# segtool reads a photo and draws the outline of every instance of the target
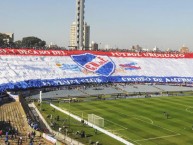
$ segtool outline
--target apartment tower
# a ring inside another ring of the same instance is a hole
[[[89,49],[90,35],[90,26],[87,25],[84,20],[84,16],[85,10],[84,12],[85,4],[85,0],[76,0],[76,21],[72,23],[70,33],[70,46],[72,49],[76,49],[81,50]]]

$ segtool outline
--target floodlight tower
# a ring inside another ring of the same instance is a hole
[[[85,0],[76,0],[76,31],[77,31],[76,35],[77,39],[76,38],[77,42],[77,49],[82,50],[84,49],[84,43],[83,45],[84,37],[84,15],[85,11],[84,13],[85,4]]]

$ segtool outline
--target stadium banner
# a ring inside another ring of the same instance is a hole
[[[40,50],[24,48],[25,49],[15,49],[3,48],[5,49],[0,48],[0,55],[24,55],[41,56],[70,56],[74,54],[79,55],[77,54],[91,53],[97,55],[104,55],[112,57],[139,57],[156,58],[193,58],[193,53],[184,53],[186,54],[180,53],[166,53],[142,52],[126,52],[110,51],[112,52],[104,51],[90,51],[72,50]]]
[[[36,88],[50,86],[69,85],[91,83],[112,83],[139,82],[162,83],[193,83],[193,59],[188,58],[184,57],[176,59],[177,58],[162,58],[140,57],[121,57],[105,55],[99,55],[91,52],[83,53],[83,51],[79,51],[82,53],[77,53],[69,54],[65,56],[51,56],[47,55],[43,56],[39,55],[0,55],[0,90],[1,92],[7,89],[17,89]],[[74,52],[80,52],[78,51],[71,51]],[[96,52],[99,53],[104,53],[102,52]]]

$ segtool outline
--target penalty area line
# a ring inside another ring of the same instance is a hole
[[[135,140],[135,142],[139,142],[146,141],[159,139],[166,138],[173,137],[181,135],[179,132],[178,134],[170,135],[157,137],[144,139],[139,140]]]
[[[191,106],[190,106],[186,108],[186,111],[190,113],[193,113],[193,111],[188,110],[191,109],[193,109],[193,107]]]
[[[109,120],[105,119],[105,121],[109,122],[118,126],[126,130],[127,129],[129,129],[123,126],[113,122]]]
[[[136,116],[138,115],[132,115],[133,118],[141,121],[149,124],[154,124],[153,120],[149,118],[144,116],[138,116],[140,115]],[[149,122],[144,121],[146,120],[142,120],[145,119],[151,121]],[[140,118],[144,118],[142,119]]]
[[[114,130],[107,130],[110,132],[115,132],[125,130],[127,129],[116,129]]]
[[[92,113],[88,113],[88,111],[90,111],[95,110],[93,111],[100,110],[104,110],[102,109],[83,109],[80,111],[76,110],[78,111],[74,110],[76,111],[71,111],[77,113],[82,113],[83,112],[87,114],[94,114]]]

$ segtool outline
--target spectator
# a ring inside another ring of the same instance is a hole
[[[62,128],[60,126],[59,128],[59,132],[61,132]]]
[[[8,139],[8,136],[9,132],[7,131],[6,130],[6,134],[5,134]]]
[[[8,142],[8,136],[6,136],[5,139],[5,144],[9,143]]]
[[[27,136],[30,140],[31,135],[29,131],[27,132]]]
[[[30,144],[28,145],[33,145],[33,138],[30,139]]]
[[[19,137],[18,140],[18,145],[22,145],[22,141],[23,143],[22,138],[23,137]]]
[[[97,129],[95,129],[95,134],[97,134]]]
[[[0,132],[0,136],[2,139],[2,137],[3,132],[1,128]]]
[[[96,145],[99,145],[99,141],[98,142],[97,140]]]
[[[17,137],[18,134],[18,128],[16,128],[15,133]]]

